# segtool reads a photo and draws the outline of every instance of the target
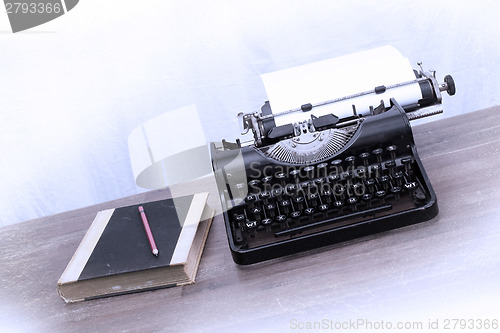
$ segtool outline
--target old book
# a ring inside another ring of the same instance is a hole
[[[101,211],[100,210],[58,282],[58,292],[65,302],[76,302],[96,298],[194,283],[202,252],[215,211],[206,205],[208,193],[197,194]],[[143,206],[159,252],[158,256],[153,255],[138,208]]]

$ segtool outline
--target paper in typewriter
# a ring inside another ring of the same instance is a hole
[[[403,57],[401,53],[392,46],[384,46],[370,50],[313,63],[261,75],[273,113],[299,108],[301,105],[309,103],[314,104],[371,90],[378,86],[387,86],[416,79],[413,69],[407,58]],[[384,100],[385,105],[389,105],[389,100],[393,97],[403,106],[415,103],[422,97],[418,83],[390,89],[382,94],[371,94],[350,99],[315,108],[308,112],[296,112],[276,117],[275,121],[277,126],[293,123],[310,119],[311,115],[320,116],[325,114],[332,113],[341,118],[353,115],[353,104],[358,114],[368,114],[370,106],[376,107]]]

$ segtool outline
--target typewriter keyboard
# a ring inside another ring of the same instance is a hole
[[[250,248],[288,238],[354,223],[368,219],[410,209],[426,203],[430,197],[419,178],[419,169],[409,149],[402,149],[393,144],[360,153],[311,165],[295,166],[274,165],[263,168],[258,176],[248,179],[248,193],[240,203],[228,211],[235,243]]]

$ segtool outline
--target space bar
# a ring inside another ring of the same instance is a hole
[[[348,214],[334,218],[316,222],[301,226],[281,231],[276,232],[273,234],[277,237],[292,234],[303,231],[308,229],[322,226],[345,220],[354,218],[359,217],[363,217],[381,212],[391,210],[393,205],[388,204],[384,205]]]

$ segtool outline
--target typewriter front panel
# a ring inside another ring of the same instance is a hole
[[[401,107],[395,104],[391,109],[378,115],[362,119],[355,125],[342,129],[330,129],[286,140],[263,147],[245,147],[233,149],[217,149],[212,146],[212,155],[224,209],[224,216],[229,243],[235,263],[248,264],[277,257],[427,220],[437,215],[436,198],[417,153],[407,116]]]

